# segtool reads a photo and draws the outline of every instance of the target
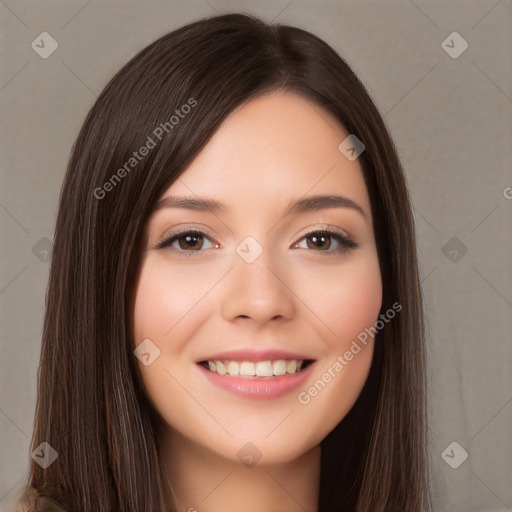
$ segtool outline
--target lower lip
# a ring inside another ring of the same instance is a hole
[[[309,377],[313,370],[314,362],[306,368],[295,374],[287,374],[283,376],[252,378],[245,378],[220,374],[213,372],[198,364],[199,369],[212,383],[225,390],[242,397],[257,400],[268,400],[281,397],[290,393],[302,385]]]

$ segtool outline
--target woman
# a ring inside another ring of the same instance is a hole
[[[427,478],[424,328],[413,219],[403,172],[394,146],[381,117],[362,84],[341,57],[321,39],[299,28],[269,24],[248,15],[230,14],[197,21],[159,38],[128,62],[108,84],[89,113],[74,147],[61,193],[47,299],[32,450],[39,449],[46,465],[32,457],[23,511],[57,507],[72,511],[296,511],[430,511]]]

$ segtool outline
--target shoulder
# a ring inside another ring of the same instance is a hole
[[[18,500],[15,506],[15,512],[65,512],[64,507],[54,499],[39,493],[36,489],[32,488],[24,493]]]

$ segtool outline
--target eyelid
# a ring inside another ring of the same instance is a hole
[[[184,227],[178,227],[174,230],[170,230],[165,233],[161,238],[161,243],[165,242],[171,238],[191,232],[196,232],[208,235],[209,240],[217,244],[222,248],[222,244],[216,240],[216,235],[206,227],[202,226],[186,226]]]
[[[344,230],[338,227],[323,223],[318,224],[314,224],[305,228],[306,232],[301,235],[301,239],[313,233],[322,232],[326,231],[329,232],[333,232],[338,235],[348,240],[355,241],[354,237],[353,237]]]

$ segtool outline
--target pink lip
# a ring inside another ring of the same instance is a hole
[[[220,360],[243,361],[255,361],[278,360],[291,360],[295,359],[298,360],[315,359],[313,358],[302,354],[298,354],[280,350],[272,349],[267,349],[263,350],[240,350],[220,352],[203,358],[195,362]]]
[[[246,378],[236,376],[220,375],[207,369],[201,364],[196,365],[209,381],[219,387],[236,395],[246,398],[256,400],[269,400],[283,396],[291,392],[301,386],[309,377],[313,370],[315,363],[313,363],[298,373],[272,377]],[[296,357],[277,357],[280,359],[299,359]],[[230,353],[225,359],[233,360],[233,353]],[[222,356],[217,359],[223,359]],[[263,358],[261,360],[267,360]]]

